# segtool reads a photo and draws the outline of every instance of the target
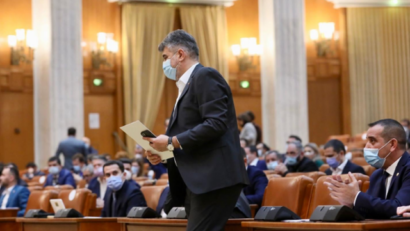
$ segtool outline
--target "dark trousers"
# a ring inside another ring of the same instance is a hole
[[[203,194],[193,194],[187,187],[187,193],[185,202],[185,206],[188,218],[188,224],[187,231],[223,231],[226,223],[232,214],[241,191],[244,186],[240,184],[229,187],[213,191]]]

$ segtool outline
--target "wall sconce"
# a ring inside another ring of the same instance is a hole
[[[262,52],[262,48],[261,45],[256,44],[256,38],[241,38],[241,43],[240,45],[236,44],[231,46],[231,50],[233,55],[236,57],[237,61],[240,71],[245,71],[252,68],[255,68],[255,65],[253,65],[253,60],[255,56],[260,56]]]
[[[332,40],[336,41],[336,43],[339,39],[339,34],[335,29],[335,24],[332,22],[328,22],[326,23],[319,23],[319,30],[315,29],[311,30],[310,32],[310,36],[311,40],[315,43],[317,55],[319,57],[325,57],[329,55],[333,55],[335,53],[334,52],[331,48]]]
[[[115,53],[117,53],[119,49],[118,42],[113,39],[114,34],[110,33],[101,32],[97,33],[97,43],[95,42],[91,42],[89,43],[91,52],[92,64],[92,68],[95,69],[100,69],[101,65],[105,66],[112,67],[115,60]],[[82,42],[82,46],[84,50],[87,45],[87,42]],[[86,56],[88,52],[83,52],[83,55]]]
[[[11,49],[11,54],[10,58],[11,62],[10,61],[11,65],[20,65],[20,62],[28,63],[32,62],[33,59],[34,49],[37,48],[38,43],[37,38],[33,30],[17,29],[15,35],[9,35],[8,38],[8,44]],[[27,55],[25,51],[27,46],[28,50]]]

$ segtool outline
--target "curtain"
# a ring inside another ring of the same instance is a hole
[[[181,22],[182,28],[195,37],[199,48],[200,58],[201,64],[214,68],[219,71],[224,78],[228,81],[229,77],[228,66],[228,54],[229,54],[227,38],[227,25],[226,20],[225,7],[221,6],[180,6]]]
[[[152,130],[156,119],[165,80],[162,69],[162,57],[158,50],[158,46],[166,36],[173,29],[175,13],[175,8],[164,4],[123,4],[122,13],[122,43],[124,86],[124,100],[125,120],[126,124],[139,120]],[[126,140],[128,149],[130,151],[134,150],[135,142],[127,136]]]
[[[352,130],[353,134],[357,134],[367,130],[367,124],[383,118],[392,118],[398,120],[410,117],[410,105],[408,102],[410,95],[410,8],[395,8],[349,8],[347,12],[347,23],[348,32],[350,77]]]

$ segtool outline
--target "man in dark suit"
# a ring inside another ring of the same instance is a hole
[[[92,162],[94,170],[93,174],[93,178],[89,181],[88,188],[91,192],[96,194],[97,196],[97,207],[101,207],[105,205],[104,204],[103,199],[107,189],[107,183],[105,177],[103,173],[103,167],[104,165],[107,161],[107,159],[103,156],[98,155],[93,158]]]
[[[188,219],[187,231],[198,230],[223,230],[226,222],[232,213],[242,188],[249,183],[240,151],[240,146],[234,105],[231,90],[225,79],[215,69],[204,67],[198,63],[199,51],[195,39],[189,34],[182,30],[177,30],[168,35],[159,47],[164,60],[163,67],[165,75],[169,78],[177,81],[179,93],[169,124],[166,135],[161,135],[156,138],[146,138],[154,149],[159,151],[174,150],[174,159],[167,159],[171,198],[178,203],[185,203]],[[160,156],[147,152],[148,159],[154,165],[161,162]]]
[[[253,166],[260,170],[267,170],[267,166],[265,161],[263,160],[259,160],[258,155],[258,151],[256,147],[257,146],[249,146],[244,148],[246,155],[248,166]]]
[[[123,164],[119,161],[109,161],[105,163],[103,168],[104,174],[107,180],[107,184],[108,188],[104,198],[104,207],[102,211],[102,217],[126,217],[130,210],[134,207],[146,207],[147,205],[144,196],[139,188],[136,184],[126,180],[126,175]]]
[[[64,158],[64,168],[69,169],[71,169],[73,165],[72,162],[72,158],[75,154],[79,153],[83,154],[86,159],[87,153],[86,146],[84,142],[75,138],[76,134],[76,129],[74,128],[69,128],[68,131],[68,138],[64,140],[59,143],[58,148],[55,154],[56,157],[59,157],[60,154],[63,154]]]
[[[49,174],[46,179],[46,181],[44,187],[48,186],[67,185],[72,185],[74,189],[75,187],[76,189],[76,184],[74,179],[73,176],[69,170],[62,168],[60,160],[58,157],[51,157],[48,161],[49,170]]]
[[[2,182],[2,188],[4,188],[0,196],[0,209],[12,208],[15,207],[19,208],[17,215],[19,217],[25,216],[24,215],[30,192],[26,187],[17,184],[19,178],[19,174],[17,169],[10,167],[5,167],[0,174],[1,174],[0,179],[1,184]]]
[[[368,219],[388,219],[396,214],[398,206],[410,205],[410,156],[405,150],[406,146],[405,131],[399,122],[391,119],[385,119],[370,124],[367,133],[367,143],[364,151],[364,155],[367,162],[374,167],[379,168],[370,176],[370,186],[366,193],[360,191],[359,183],[353,175],[349,172],[350,182],[342,182],[339,176],[335,176],[329,177],[325,183],[329,186],[330,195],[341,204],[352,208],[363,216]]]
[[[261,206],[265,190],[267,186],[268,182],[268,180],[265,173],[261,170],[254,166],[248,166],[247,165],[247,160],[245,152],[243,151],[244,160],[245,166],[247,166],[247,170],[249,181],[249,185],[244,188],[243,191],[246,198],[250,205],[251,204],[256,204],[260,207]]]
[[[325,157],[326,155],[326,162],[331,167],[324,172],[328,175],[335,175],[346,174],[350,172],[353,173],[361,173],[365,175],[366,174],[363,168],[349,161],[345,156],[346,153],[344,144],[341,141],[334,139],[327,142],[324,147]]]
[[[308,172],[319,171],[319,170],[316,164],[308,158],[306,158],[303,154],[303,148],[302,144],[298,141],[290,141],[287,146],[286,159],[284,164],[280,163],[278,165],[275,169],[275,172],[280,175],[285,176],[290,172]]]

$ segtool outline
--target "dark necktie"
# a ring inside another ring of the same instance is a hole
[[[379,197],[380,198],[385,199],[386,197],[386,182],[387,178],[391,175],[386,171],[383,171],[382,181],[380,186]]]
[[[115,209],[116,203],[116,197],[115,193],[113,193],[113,197],[112,208],[112,217],[116,217],[116,207]]]

